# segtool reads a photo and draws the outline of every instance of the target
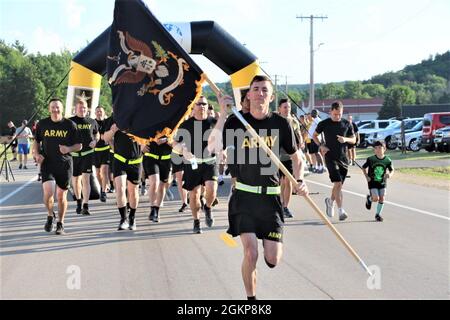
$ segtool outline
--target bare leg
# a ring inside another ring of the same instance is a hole
[[[206,204],[210,209],[212,205],[212,204],[216,198],[217,194],[217,189],[218,185],[216,181],[206,181],[205,184],[205,196]]]
[[[244,251],[244,256],[241,269],[243,281],[247,296],[256,296],[256,285],[257,281],[256,274],[256,265],[258,257],[258,247],[256,235],[252,233],[244,233],[240,235],[240,236]]]
[[[58,207],[58,221],[62,223],[64,223],[64,220],[67,209],[68,204],[67,201],[67,190],[62,189],[57,186],[56,193],[57,193]]]
[[[47,181],[43,183],[43,201],[46,208],[48,212],[48,216],[53,216],[54,199],[54,195],[55,181]]]

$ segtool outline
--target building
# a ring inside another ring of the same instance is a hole
[[[368,120],[374,120],[378,118],[378,113],[383,105],[384,99],[382,98],[374,98],[370,99],[335,99],[315,100],[315,107],[320,113],[321,118],[327,117],[330,111],[331,105],[334,101],[338,100],[342,102],[344,106],[344,116],[351,115],[353,116],[353,121]],[[303,104],[308,106],[308,101],[304,101]]]

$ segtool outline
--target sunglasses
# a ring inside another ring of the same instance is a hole
[[[198,103],[196,103],[196,105],[201,106],[207,106],[208,104],[209,103],[200,102]]]

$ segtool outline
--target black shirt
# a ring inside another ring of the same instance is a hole
[[[319,134],[324,133],[326,147],[331,150],[326,153],[326,157],[330,159],[346,159],[347,145],[346,143],[341,143],[337,140],[337,136],[350,137],[354,136],[353,128],[349,121],[342,119],[338,122],[334,122],[331,118],[329,118],[322,121],[317,125],[316,132]]]
[[[114,142],[113,148],[115,153],[123,157],[128,160],[137,159],[141,156],[141,152],[139,144],[132,139],[132,138],[122,131],[118,130],[113,136]],[[115,122],[111,115],[111,117],[105,120],[107,123],[105,127],[105,131],[109,131],[111,127]]]
[[[77,116],[72,117],[68,119],[72,121],[76,124],[79,133],[80,139],[82,144],[82,148],[81,152],[87,151],[93,149],[89,145],[95,138],[95,136],[98,132],[98,126],[97,122],[93,119],[88,117],[81,118]]]
[[[223,148],[234,147],[235,151],[235,159],[227,159],[228,163],[234,163],[235,172],[237,180],[242,183],[254,186],[275,186],[279,185],[279,170],[271,161],[269,157],[263,149],[259,147],[257,142],[249,133],[243,134],[246,130],[244,126],[237,117],[229,117],[224,125],[223,136]],[[249,113],[243,115],[244,119],[249,123],[277,156],[279,157],[281,147],[290,155],[294,154],[297,150],[295,138],[293,130],[288,120],[275,113],[269,113],[265,119],[261,120],[257,120]]]
[[[101,120],[94,119],[97,123],[98,129],[99,134],[102,135],[106,132],[105,128],[107,124],[107,119]],[[105,147],[107,145],[105,141],[104,140],[100,138],[96,145],[97,148]]]
[[[63,162],[69,162],[71,158],[70,154],[62,155],[59,149],[59,145],[72,146],[81,142],[78,133],[76,125],[73,121],[64,118],[58,122],[54,122],[50,117],[39,121],[37,125],[35,138],[38,143],[42,143],[41,147],[41,151],[46,163],[54,164],[58,167]]]
[[[180,142],[184,142],[189,152],[195,155],[196,158],[203,159],[210,158],[215,156],[215,154],[210,154],[207,148],[208,144],[208,138],[217,121],[216,119],[212,118],[208,118],[204,120],[197,120],[193,117],[180,124],[182,125],[179,128],[176,136],[175,141]]]

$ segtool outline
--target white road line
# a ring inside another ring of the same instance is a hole
[[[37,179],[38,178],[34,177],[33,178],[23,185],[19,187],[19,188],[7,195],[1,199],[0,200],[0,205],[7,200],[22,190]]]
[[[450,221],[450,218],[430,212],[414,208],[388,201],[385,201],[385,204],[388,204],[396,206],[405,209],[413,211],[430,216]],[[306,182],[314,184],[325,187],[331,189],[332,189],[332,187],[328,185],[309,180],[305,179]],[[361,194],[350,191],[343,189],[343,193],[344,192],[357,196],[364,198],[366,198],[366,195]]]

